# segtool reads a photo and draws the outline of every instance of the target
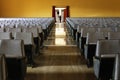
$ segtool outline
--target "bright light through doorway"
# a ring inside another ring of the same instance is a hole
[[[62,15],[61,12],[62,14],[62,10],[66,9],[64,8],[55,8],[55,10],[59,10],[59,14],[60,13],[59,15]]]
[[[65,17],[64,13],[64,9],[67,9],[65,8],[55,8],[55,14],[56,22],[59,23],[64,22],[64,15]]]

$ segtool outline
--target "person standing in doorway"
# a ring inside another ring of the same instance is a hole
[[[57,14],[59,22],[61,22],[60,17],[59,11],[58,9]]]
[[[57,14],[59,15],[59,10],[57,10]]]
[[[61,24],[61,15],[59,15],[59,18]]]
[[[59,12],[59,11],[58,9],[57,13],[60,24],[61,22],[61,16]]]

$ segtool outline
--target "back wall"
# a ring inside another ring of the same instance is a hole
[[[0,0],[0,17],[51,17],[52,15],[52,7],[53,5],[58,6],[68,6],[66,5],[70,6],[70,16],[73,17],[110,17],[108,16],[113,17],[120,17],[120,0]]]

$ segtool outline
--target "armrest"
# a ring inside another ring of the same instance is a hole
[[[93,59],[97,59],[100,60],[102,58],[98,56],[94,56]]]
[[[93,59],[101,60],[104,59],[111,59],[115,58],[116,54],[111,54],[107,55],[103,55],[99,56],[94,56]]]
[[[83,45],[87,46],[93,46],[97,44],[95,43],[88,43]]]
[[[113,58],[117,55],[115,54],[109,54],[105,55],[101,55],[101,58]]]

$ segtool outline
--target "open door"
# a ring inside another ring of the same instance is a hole
[[[70,12],[69,14],[70,10],[69,12],[69,6],[66,6],[65,10],[64,8],[64,23],[66,19],[66,17],[70,17]]]
[[[65,22],[67,16],[68,18],[70,16],[69,11],[69,6],[63,7],[52,6],[52,17],[54,17],[56,21],[57,22]],[[59,14],[56,13],[60,12],[59,13]],[[62,19],[59,19],[60,18]],[[60,21],[58,21],[58,20],[59,20]]]
[[[56,21],[55,14],[55,6],[52,6],[52,16]]]
[[[67,15],[67,11],[68,10],[64,9],[64,22],[65,22]]]
[[[66,7],[66,15],[67,13],[66,17],[70,17],[70,9],[69,8],[71,7],[67,6]]]

